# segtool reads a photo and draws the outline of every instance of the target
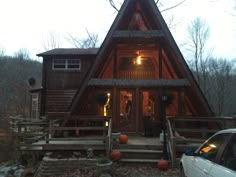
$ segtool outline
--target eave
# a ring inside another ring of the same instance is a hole
[[[189,87],[190,85],[189,81],[185,79],[144,79],[99,79],[93,78],[89,80],[88,86],[107,86],[116,87],[114,86],[121,87],[134,87],[147,88],[151,88],[170,87]]]

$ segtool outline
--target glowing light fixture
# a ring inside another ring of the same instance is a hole
[[[141,56],[139,54],[137,57],[137,61],[136,61],[138,65],[141,65]]]
[[[136,58],[134,60],[134,64],[141,65],[141,56],[138,50],[136,53]]]
[[[107,93],[107,100],[103,108],[104,112],[104,116],[107,116],[107,106],[109,105],[110,99],[110,93]]]
[[[106,128],[107,126],[108,128],[109,123],[107,120],[105,123]]]

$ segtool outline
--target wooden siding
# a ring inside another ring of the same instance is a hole
[[[76,92],[76,90],[47,90],[46,93],[46,112],[66,112],[69,107]]]
[[[89,70],[89,69],[93,63],[94,56],[60,56],[58,57],[53,57],[47,58],[46,67],[47,70],[45,78],[46,80],[46,88],[49,89],[77,89],[80,85],[82,80],[85,76]],[[62,59],[80,59],[81,61],[81,70],[77,71],[77,70],[72,71],[70,70],[53,70],[52,67],[53,62],[53,58]]]
[[[119,78],[130,79],[154,79],[155,77],[155,73],[152,71],[120,71],[119,74]]]

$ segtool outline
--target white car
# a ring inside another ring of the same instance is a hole
[[[195,151],[191,150],[185,152],[182,156],[180,162],[180,177],[236,177],[236,129],[229,129],[223,130],[218,132],[212,136],[205,142]]]

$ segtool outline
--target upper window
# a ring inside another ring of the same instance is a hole
[[[81,68],[81,60],[79,59],[54,59],[53,62],[53,69],[58,70],[80,70]]]

